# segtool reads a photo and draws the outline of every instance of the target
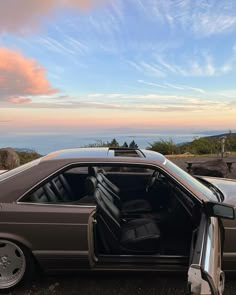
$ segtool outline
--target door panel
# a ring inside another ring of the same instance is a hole
[[[76,264],[72,266],[71,262],[79,261],[77,268],[88,268],[90,264],[89,256],[90,252],[90,239],[92,239],[89,228],[94,210],[96,206],[86,206],[58,204],[22,204],[11,205],[4,204],[3,212],[1,212],[0,233],[1,237],[6,237],[10,235],[13,239],[26,241],[33,253],[42,265],[47,269],[58,268],[61,261],[61,268],[65,269],[76,268]]]
[[[222,229],[220,224],[217,218],[213,217],[210,218],[203,214],[201,220],[197,236],[192,238],[197,240],[196,241],[192,257],[191,258],[190,267],[188,273],[188,281],[190,294],[208,294],[219,295],[223,293],[224,287],[224,274],[221,269],[221,258],[222,254],[221,249],[221,233]]]

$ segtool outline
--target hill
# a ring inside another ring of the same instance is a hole
[[[216,138],[220,139],[222,137],[230,138],[228,137],[232,136],[236,136],[236,133],[234,132],[229,132],[231,133],[226,133],[214,135],[207,136],[204,138]]]
[[[35,150],[27,148],[14,148],[13,147],[14,151],[19,152],[34,153],[35,151]]]
[[[166,155],[167,154],[181,154],[188,153],[200,155],[203,154],[217,154],[221,152],[221,142],[220,138],[224,136],[225,138],[225,151],[230,152],[236,152],[236,133],[223,133],[221,134],[214,135],[203,137],[197,137],[192,141],[179,144],[175,144],[172,139],[166,140],[160,140],[150,144],[150,148],[149,146],[148,149],[156,151]]]
[[[33,150],[27,149],[14,149],[18,155],[20,159],[20,163],[21,165],[36,159],[42,157],[42,155]]]

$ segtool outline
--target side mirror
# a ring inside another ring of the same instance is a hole
[[[235,219],[235,209],[233,206],[225,204],[220,203],[208,202],[206,204],[206,208],[208,216],[212,216],[221,218],[226,219]]]

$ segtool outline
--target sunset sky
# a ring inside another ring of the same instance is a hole
[[[24,147],[23,135],[65,132],[69,130],[78,131],[82,134],[90,130],[101,134],[106,130],[132,128],[138,130],[153,129],[172,130],[176,129],[223,130],[236,130],[236,0],[223,1],[213,0],[107,0],[93,1],[85,0],[9,0],[0,2],[0,139],[12,135],[20,136]]]

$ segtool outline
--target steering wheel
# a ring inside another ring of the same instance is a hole
[[[146,191],[147,193],[150,192],[150,191],[154,186],[159,177],[160,174],[159,171],[155,170],[152,174],[148,181],[146,188]]]

